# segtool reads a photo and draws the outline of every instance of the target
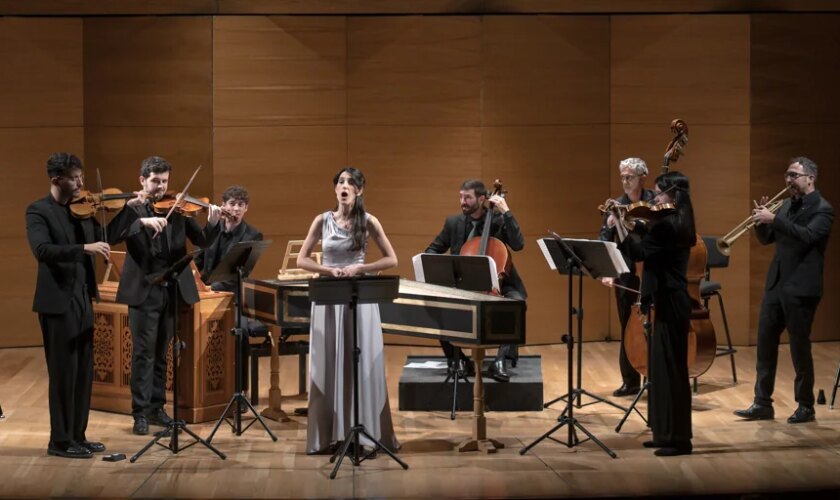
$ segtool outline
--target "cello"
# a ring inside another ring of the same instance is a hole
[[[707,259],[707,250],[701,236],[697,235],[695,244],[691,249],[686,273],[687,281],[687,289],[692,305],[688,338],[688,365],[690,378],[697,378],[710,368],[715,358],[717,345],[714,327],[710,319],[709,310],[704,307],[700,294],[700,282],[704,278]],[[625,331],[625,351],[632,366],[643,376],[648,376],[648,345],[644,329],[645,316],[639,303],[632,305],[631,316]],[[663,173],[668,173],[671,162],[675,162],[682,153],[688,138],[688,128],[684,121],[677,119],[670,124],[674,137],[667,146],[662,168]],[[651,329],[655,311],[651,310]]]
[[[460,255],[466,255],[489,256],[495,262],[500,286],[504,278],[510,274],[512,263],[510,252],[505,243],[498,239],[490,236],[493,213],[493,208],[489,202],[489,198],[496,195],[504,197],[504,193],[500,179],[495,179],[494,184],[494,190],[484,203],[485,211],[486,211],[482,235],[479,237],[474,237],[465,242],[460,251]],[[500,290],[494,290],[493,293],[500,294]]]

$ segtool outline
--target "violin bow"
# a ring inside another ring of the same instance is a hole
[[[189,188],[196,177],[198,173],[202,167],[200,164],[193,173],[191,177],[185,187],[177,196],[175,202],[168,212],[165,217],[167,220],[171,214],[176,208],[180,202],[187,193]]]
[[[108,240],[107,235],[107,227],[105,223],[105,210],[101,210],[101,226],[103,238],[103,241],[107,243]],[[97,188],[101,197],[104,192],[101,176],[100,170],[97,166],[96,170],[97,176]]]

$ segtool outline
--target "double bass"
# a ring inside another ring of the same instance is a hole
[[[498,239],[490,236],[493,213],[493,208],[489,202],[485,201],[485,213],[484,228],[480,237],[474,237],[465,242],[460,251],[460,255],[469,255],[488,256],[492,258],[496,265],[500,287],[503,279],[511,273],[512,260],[510,252],[505,243]],[[488,200],[492,196],[498,195],[504,197],[504,193],[500,179],[495,179],[493,193],[487,197]],[[494,290],[495,293],[499,294],[499,290]]]
[[[690,319],[688,346],[688,365],[690,378],[697,378],[710,368],[715,358],[717,345],[714,327],[710,319],[709,310],[704,307],[700,294],[700,282],[704,278],[707,259],[707,250],[701,236],[697,235],[695,244],[691,249],[686,273],[688,293],[692,304]],[[640,304],[634,304],[625,332],[624,348],[631,365],[643,376],[648,376],[648,345],[644,330],[645,315],[641,310]],[[687,142],[688,128],[684,121],[677,119],[672,122],[671,127],[674,137],[667,146],[662,168],[664,174],[669,171],[670,163],[677,161]],[[651,326],[655,312],[651,309]]]

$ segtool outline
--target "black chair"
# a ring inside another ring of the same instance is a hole
[[[725,356],[730,356],[731,366],[733,379],[733,383],[737,383],[737,376],[734,356],[737,351],[733,347],[730,334],[727,317],[721,293],[722,286],[719,282],[711,280],[710,271],[713,268],[724,268],[729,266],[729,256],[723,254],[717,249],[715,237],[703,236],[703,241],[707,249],[707,263],[705,273],[705,277],[700,284],[700,295],[704,302],[704,306],[708,309],[709,301],[713,296],[717,296],[718,302],[720,307],[726,338],[726,345],[721,346],[717,346],[716,357]]]

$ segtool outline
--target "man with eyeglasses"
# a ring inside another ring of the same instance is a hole
[[[776,249],[768,271],[759,318],[755,394],[754,402],[748,409],[735,411],[734,414],[747,420],[766,420],[774,418],[773,395],[780,337],[783,330],[787,329],[790,339],[790,350],[795,372],[794,393],[799,408],[786,420],[792,424],[815,421],[814,400],[814,371],[810,338],[811,328],[817,306],[823,293],[823,270],[825,253],[834,215],[833,207],[816,191],[817,165],[805,156],[791,159],[784,177],[791,196],[785,200],[777,212],[773,213],[764,206],[768,200],[765,196],[753,211],[752,218],[756,223],[755,232],[759,242],[765,245],[775,243]]]
[[[617,278],[602,278],[602,282],[608,286],[614,287],[621,329],[621,343],[619,357],[619,365],[622,378],[622,385],[612,393],[617,397],[635,395],[640,389],[640,374],[633,368],[628,359],[624,347],[624,334],[631,312],[631,307],[637,300],[639,294],[631,292],[627,288],[635,290],[640,289],[640,279],[635,272],[636,262],[623,253],[624,260],[631,272],[623,274]],[[640,201],[651,202],[655,196],[654,191],[644,188],[644,183],[649,170],[643,159],[631,157],[621,161],[619,165],[620,178],[624,194],[616,200],[619,205],[627,205]],[[616,218],[611,214],[606,217],[598,238],[603,241],[617,241]]]

